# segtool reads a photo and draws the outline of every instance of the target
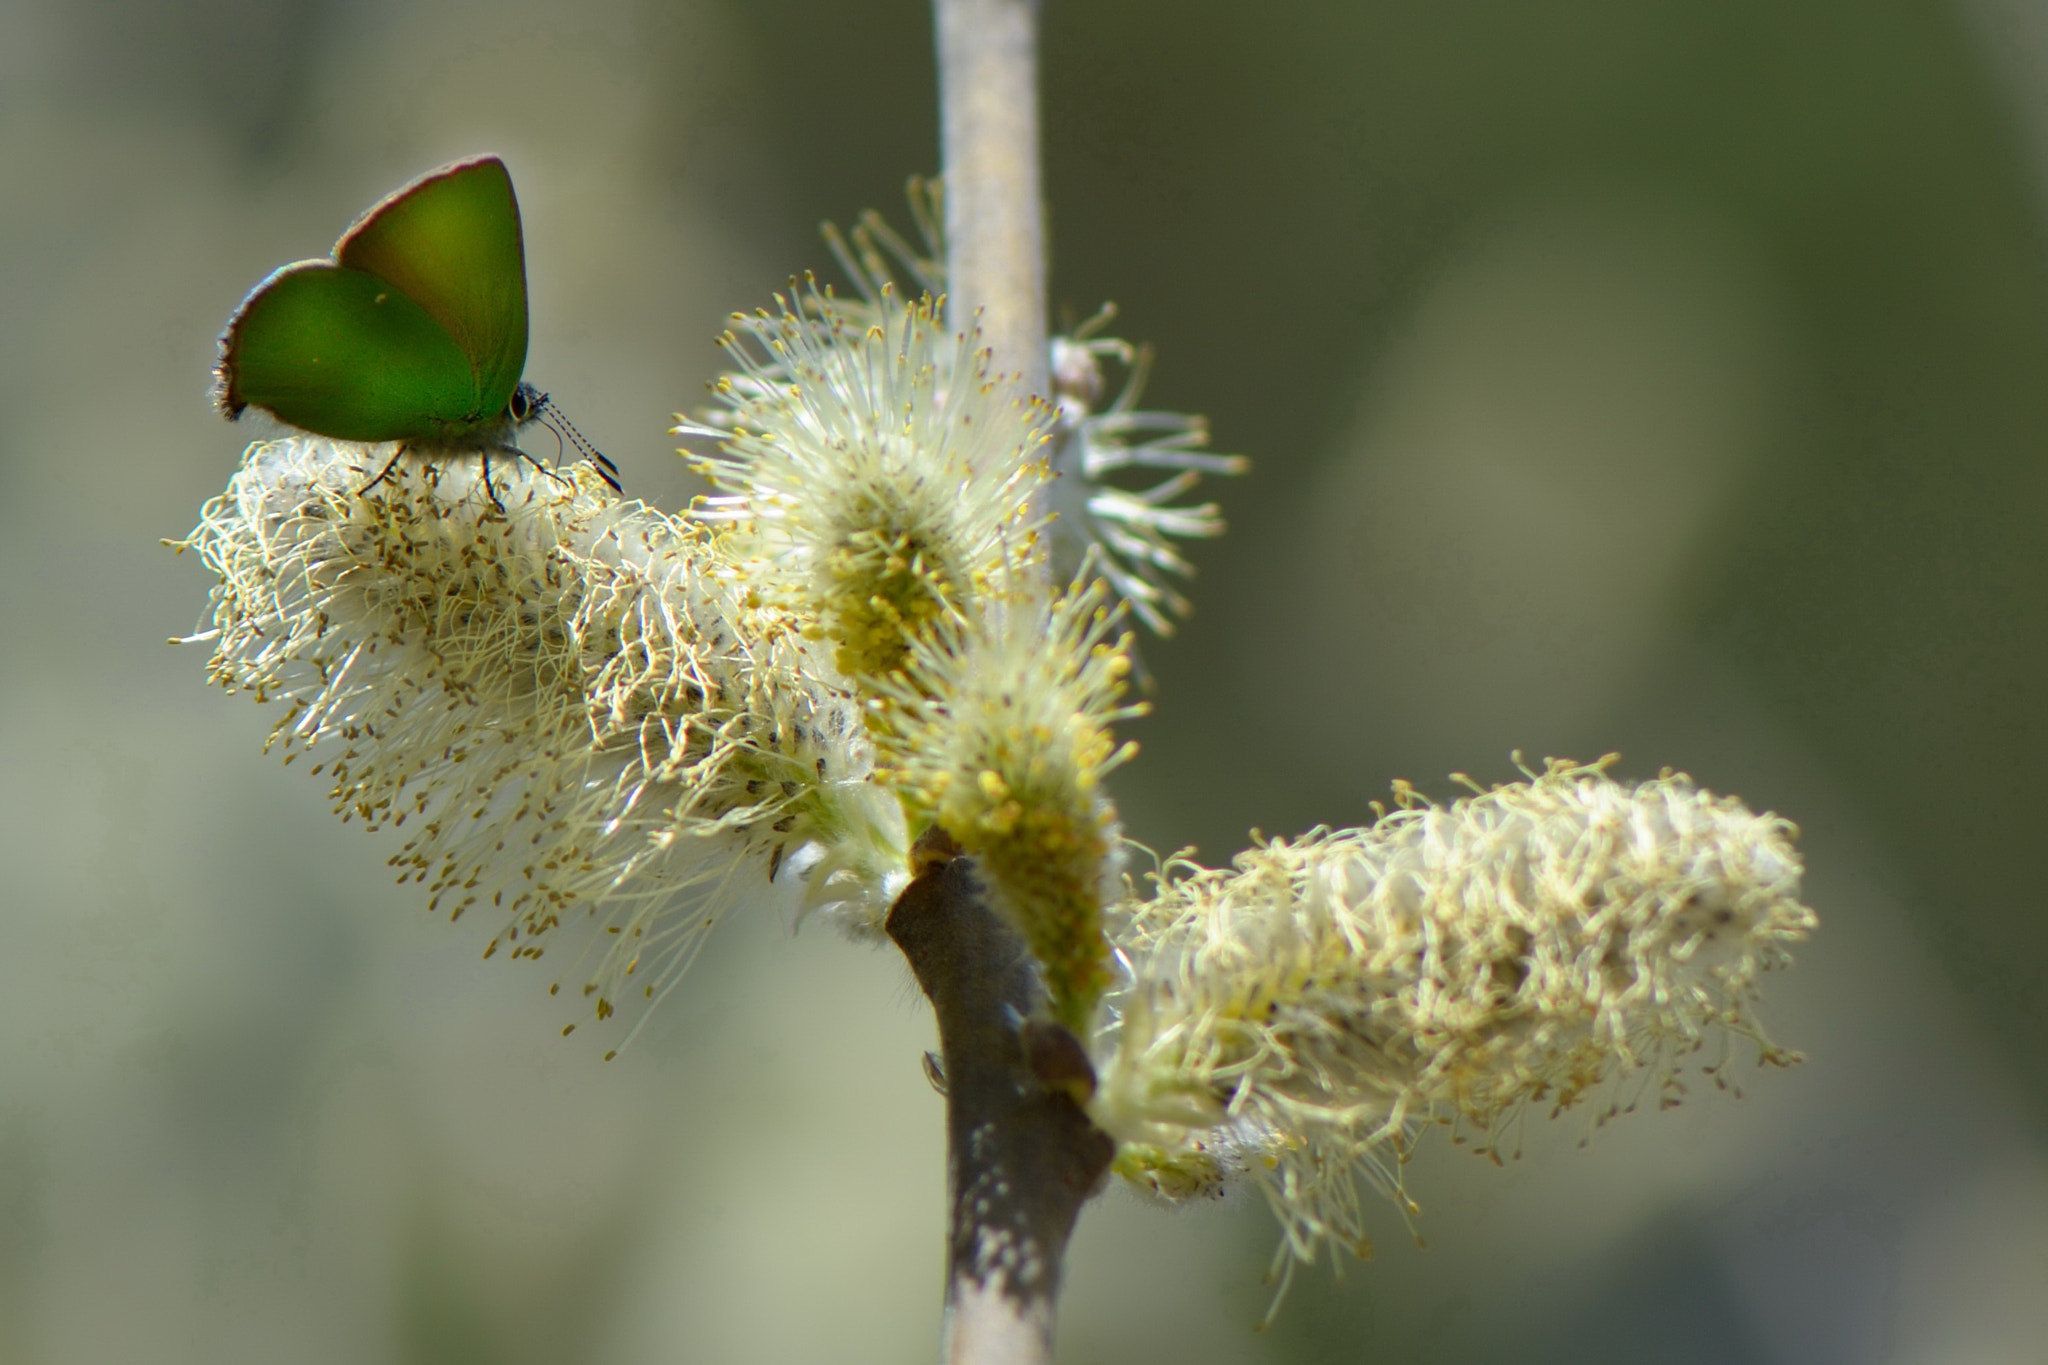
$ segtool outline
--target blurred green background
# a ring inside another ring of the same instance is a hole
[[[1061,1331],[1066,1362],[2039,1362],[2048,1328],[2048,927],[2039,875],[2048,816],[2048,9],[2022,0],[1457,0],[1431,4],[1052,0],[1044,55],[1055,304],[1070,319],[1116,299],[1123,335],[1159,344],[1154,403],[1204,412],[1255,473],[1219,488],[1233,531],[1199,550],[1198,615],[1149,654],[1159,707],[1117,792],[1134,836],[1225,860],[1247,833],[1360,821],[1390,778],[1510,777],[1509,755],[1622,753],[1625,775],[1671,766],[1800,821],[1822,934],[1768,990],[1764,1016],[1808,1064],[1606,1128],[1531,1121],[1507,1170],[1433,1147],[1411,1169],[1427,1251],[1385,1210],[1377,1261],[1303,1275],[1274,1329],[1256,1334],[1274,1228],[1255,1202],[1171,1217],[1112,1193],[1083,1219]],[[619,462],[632,490],[673,508],[691,491],[663,430],[715,372],[721,319],[826,258],[815,224],[900,205],[903,177],[936,166],[929,21],[916,1],[10,0],[0,23],[0,1114],[0,1362],[881,1362],[931,1358],[937,1325],[943,1176],[939,1104],[918,1071],[931,1026],[900,961],[770,913],[732,918],[632,1051],[603,1067],[528,968],[478,960],[488,929],[435,922],[384,874],[390,845],[336,824],[316,782],[259,755],[271,714],[206,688],[203,647],[165,648],[202,613],[204,570],[161,549],[223,484],[245,438],[206,406],[214,333],[271,266],[319,253],[376,196],[452,157],[491,149],[512,165],[527,220],[535,379]]]

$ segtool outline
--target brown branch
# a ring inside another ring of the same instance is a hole
[[[1046,996],[1024,942],[990,906],[971,860],[938,854],[895,902],[886,929],[905,955],[934,1008],[939,1030],[948,1115],[950,1217],[945,1337],[941,1357],[948,1365],[1050,1365],[1064,1252],[1082,1204],[1100,1185],[1114,1152],[1113,1141],[1090,1123],[1075,1101],[1092,1089],[1093,1077],[1079,1044],[1064,1028],[1040,1020]]]

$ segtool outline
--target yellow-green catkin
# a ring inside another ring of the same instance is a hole
[[[975,622],[960,622],[919,648],[904,676],[876,703],[890,714],[883,747],[890,774],[905,792],[914,811],[938,824],[977,860],[997,906],[1022,933],[1043,971],[1054,1017],[1083,1036],[1113,973],[1102,913],[1116,872],[1117,823],[1101,779],[1135,750],[1114,740],[1112,724],[1139,711],[1120,702],[1130,668],[1127,638],[1110,638],[1114,623],[1099,587],[1053,601],[1033,600],[996,604]]]
[[[1750,1038],[1766,1063],[1791,1060],[1765,1038],[1751,1011],[1759,974],[1788,960],[1786,945],[1807,937],[1817,920],[1798,899],[1800,867],[1789,822],[1700,790],[1681,774],[1629,786],[1607,777],[1604,766],[1554,762],[1543,773],[1441,807],[1412,799],[1371,826],[1258,844],[1226,871],[1170,861],[1154,898],[1125,906],[1133,980],[1117,999],[1117,1025],[1103,1040],[1093,1118],[1127,1145],[1117,1169],[1155,1194],[1202,1186],[1216,1147],[1234,1152],[1279,1212],[1289,1253],[1307,1260],[1324,1241],[1364,1247],[1359,1179],[1399,1196],[1399,1166],[1417,1123],[1441,1119],[1491,1135],[1529,1103],[1564,1111],[1618,1076],[1642,1073],[1666,1104],[1680,1098],[1686,1067],[1713,1044],[1701,1070],[1722,1084],[1731,1038]]]
[[[916,646],[951,616],[974,614],[991,586],[1027,573],[1037,553],[1031,493],[1046,478],[1041,451],[1050,414],[991,381],[986,353],[945,329],[935,299],[903,303],[888,289],[874,303],[844,304],[810,281],[777,298],[775,310],[737,316],[723,343],[736,368],[715,386],[723,409],[701,421],[684,420],[677,433],[717,447],[695,466],[724,491],[697,503],[698,518],[732,523],[756,557],[794,586],[833,648],[836,668],[861,685],[902,671]]]
[[[1053,390],[1048,465],[1054,476],[1038,493],[1049,514],[1049,557],[1056,582],[1102,578],[1138,621],[1155,633],[1168,636],[1192,607],[1173,582],[1191,576],[1194,568],[1174,545],[1178,540],[1219,536],[1225,527],[1217,504],[1180,502],[1207,475],[1238,475],[1250,466],[1244,457],[1208,452],[1209,424],[1199,416],[1140,407],[1152,350],[1103,334],[1118,310],[1106,303],[1095,315],[1049,342],[1049,367]],[[880,214],[869,210],[846,235],[828,224],[825,237],[858,298],[837,301],[846,316],[871,326],[896,306],[899,287],[934,295],[944,293],[943,194],[937,181],[912,180],[908,202],[920,244],[894,231]],[[1143,488],[1120,487],[1110,479],[1155,478],[1166,477]],[[943,369],[955,352],[940,350],[935,357]],[[937,383],[949,388],[949,377],[942,372]]]

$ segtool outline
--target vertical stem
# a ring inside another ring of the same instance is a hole
[[[996,371],[1017,374],[1024,393],[1049,396],[1044,219],[1040,179],[1037,73],[1038,0],[934,0],[939,75],[949,309],[954,327],[972,326],[978,310],[982,337],[993,352]]]
[[[946,1365],[1051,1365],[1057,1301],[1065,1251],[1081,1207],[1106,1174],[1115,1146],[1079,1109],[1094,1080],[1081,1045],[1066,1030],[1044,1021],[1045,992],[1025,942],[989,905],[971,863],[941,837],[920,842],[925,868],[894,905],[886,925],[932,1002],[940,1035],[947,1094],[950,1204],[945,1335],[941,1353]],[[949,320],[956,329],[978,324],[997,373],[1014,374],[1023,393],[1050,397],[1043,214],[1038,147],[1037,42],[1040,0],[934,0],[940,91]]]
[[[1114,1143],[1088,1121],[1073,1097],[1073,1084],[1092,1085],[1085,1058],[1069,1033],[1040,1020],[1046,996],[1024,940],[990,907],[969,858],[932,863],[899,897],[885,924],[932,1002],[939,1029],[947,1095],[950,1202],[946,1323],[941,1358],[945,1365],[1051,1365],[1056,1311],[1065,1250],[1082,1205],[1099,1185],[1114,1153]]]

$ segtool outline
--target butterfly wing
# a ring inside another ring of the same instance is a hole
[[[442,167],[394,193],[367,212],[339,241],[334,255],[341,266],[363,272],[394,285],[436,321],[459,348],[474,376],[475,400],[471,409],[481,418],[502,414],[521,378],[528,344],[528,315],[520,218],[508,171],[496,157],[483,157]]]
[[[253,403],[300,429],[336,438],[369,442],[441,438],[475,420],[476,384],[468,358],[440,322],[389,282],[327,261],[306,261],[281,268],[257,286],[233,316],[221,340],[218,403],[231,418]]]

